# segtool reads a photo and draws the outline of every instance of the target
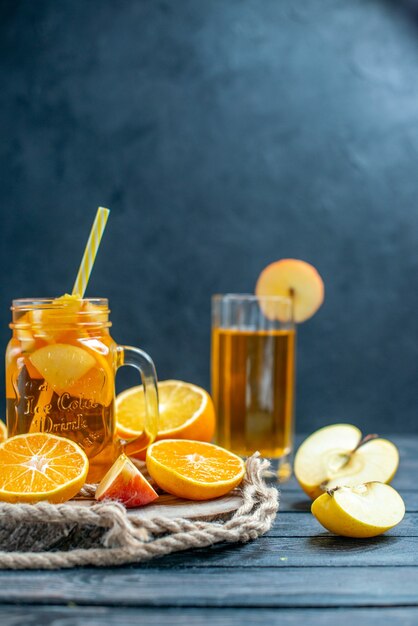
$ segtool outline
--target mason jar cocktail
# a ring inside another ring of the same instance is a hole
[[[84,449],[89,459],[90,467],[88,482],[98,482],[122,451],[133,453],[145,448],[155,437],[158,426],[158,390],[154,364],[147,354],[137,348],[117,345],[110,335],[108,300],[99,298],[87,299],[67,295],[60,298],[21,299],[13,301],[11,327],[13,334],[6,351],[6,376],[7,424],[9,437],[30,432],[50,432],[73,440]],[[123,365],[130,365],[139,370],[144,387],[146,403],[145,424],[137,424],[141,435],[127,444],[116,437],[115,411],[114,407],[116,370]]]

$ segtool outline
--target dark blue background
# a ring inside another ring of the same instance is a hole
[[[252,290],[261,268],[275,259],[290,256],[305,259],[318,267],[326,283],[326,302],[318,315],[299,329],[297,429],[305,431],[331,421],[348,420],[370,430],[418,431],[418,29],[413,3],[358,0],[147,0],[0,0],[0,159],[1,245],[0,322],[2,346],[8,339],[9,304],[12,297],[57,295],[70,291],[97,204],[113,209],[87,295],[110,297],[115,339],[142,346],[155,357],[160,378],[177,377],[209,386],[210,295],[215,292]]]

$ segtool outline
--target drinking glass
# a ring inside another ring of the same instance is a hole
[[[49,432],[69,438],[79,444],[85,451],[89,459],[88,482],[98,482],[123,450],[130,455],[147,447],[156,436],[158,425],[158,401],[157,380],[153,361],[146,353],[135,347],[117,345],[110,335],[108,299],[64,299],[15,299],[12,304],[12,337],[6,350],[6,376],[7,424],[9,436],[33,432]],[[139,436],[128,442],[121,442],[116,435],[115,408],[115,372],[123,365],[132,366],[139,371],[145,394],[146,416],[144,424],[138,423]]]
[[[212,392],[217,418],[216,442],[245,458],[258,450],[263,456],[271,458],[280,479],[285,480],[291,473],[291,455],[293,446],[295,367],[295,345],[296,335],[292,312],[292,299],[283,297],[260,297],[242,294],[213,295],[212,302],[212,347],[211,366]]]

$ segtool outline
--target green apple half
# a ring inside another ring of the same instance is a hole
[[[295,475],[301,487],[313,500],[326,491],[333,489],[338,486],[355,486],[362,483],[376,481],[384,483],[390,482],[394,476],[399,464],[399,454],[395,445],[386,439],[378,438],[362,441],[362,432],[356,427],[349,424],[336,424],[319,429],[306,439],[299,448],[295,457],[294,468]]]
[[[311,509],[314,516],[326,529],[335,534],[348,537],[361,538],[367,538],[379,535],[399,524],[405,515],[405,505],[397,491],[390,486],[379,482],[369,482],[355,487],[339,487],[318,497],[313,503]]]

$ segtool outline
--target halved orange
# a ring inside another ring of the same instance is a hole
[[[7,439],[7,435],[8,436],[6,424],[1,420],[0,421],[0,443]]]
[[[244,461],[234,454],[218,446],[204,442],[174,439],[155,442],[147,450],[146,461],[148,472],[158,485],[165,491],[178,497],[194,500],[206,500],[219,497],[227,493],[237,486],[242,481],[245,471]]]
[[[156,440],[172,438],[189,439],[204,441],[210,441],[213,437],[215,426],[215,414],[212,400],[209,394],[202,388],[190,383],[176,380],[168,380],[158,382],[159,402],[159,428]],[[146,411],[143,386],[138,386],[126,390],[117,396],[116,401],[117,435],[124,439],[131,439],[138,436],[144,429]]]
[[[313,316],[322,304],[324,297],[324,285],[321,277],[316,269],[310,264],[304,261],[296,259],[282,259],[267,266],[261,273],[257,281],[255,292],[260,298],[260,305],[265,315],[270,319],[280,319],[278,312],[277,303],[263,302],[262,297],[271,296],[278,296],[293,297],[293,313],[295,322],[302,322]]]
[[[19,502],[34,503],[44,500],[54,503],[64,502],[76,495],[85,482],[89,466],[89,462],[85,453],[77,444],[67,439],[47,433],[33,433],[11,437],[0,444],[0,500],[7,502]]]

